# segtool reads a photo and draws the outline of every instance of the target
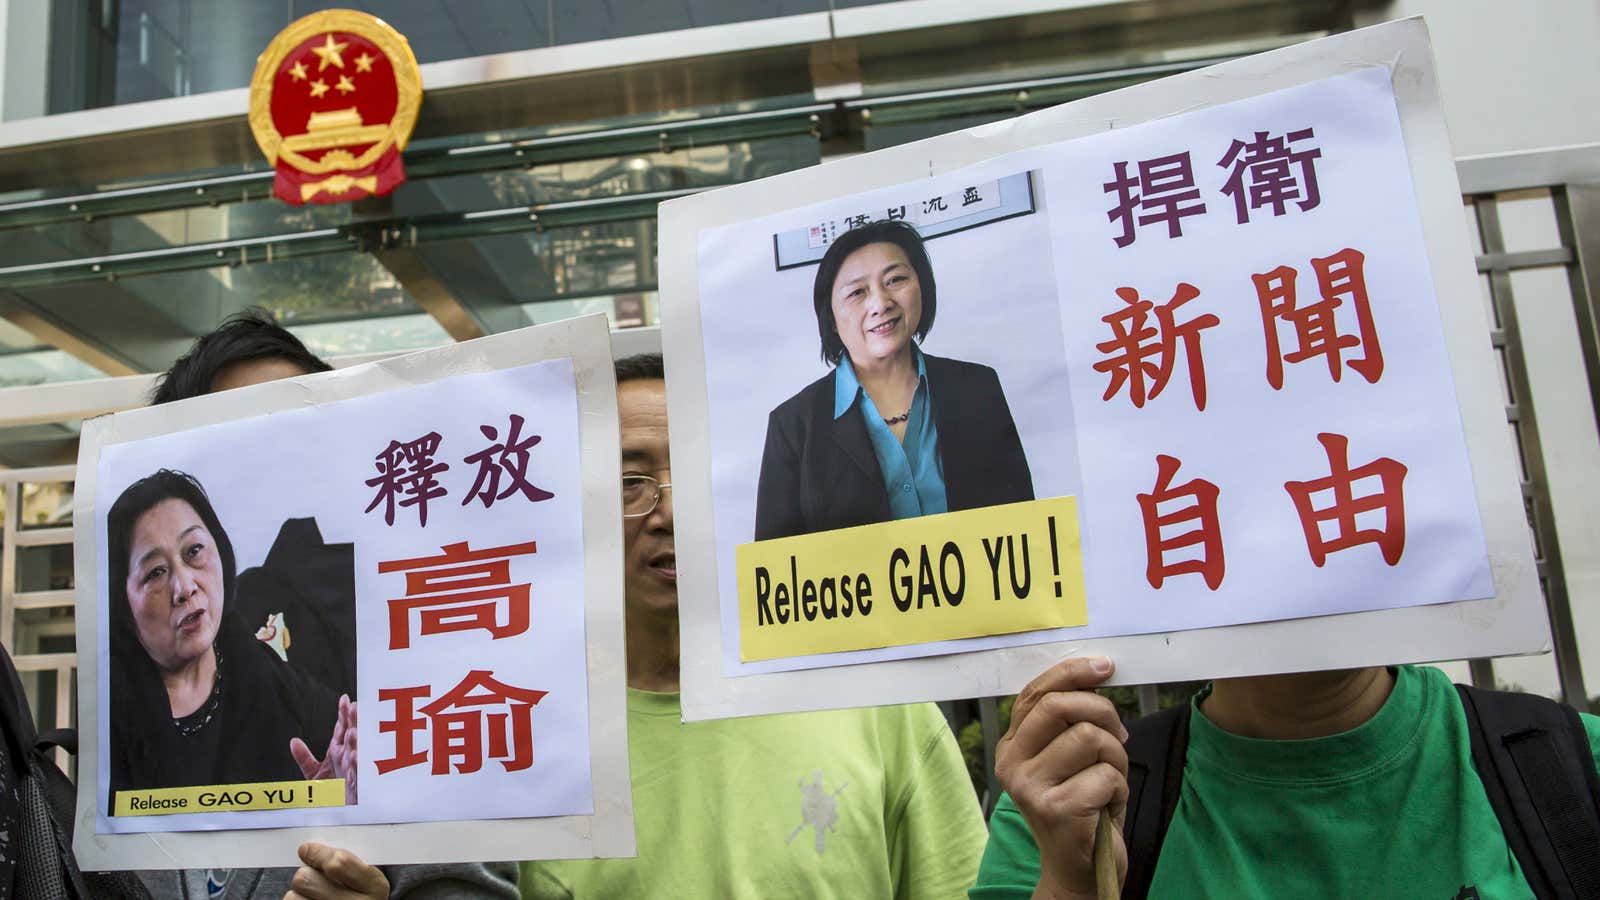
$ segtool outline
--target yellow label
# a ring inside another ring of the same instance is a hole
[[[742,661],[751,661],[1085,625],[1087,621],[1076,499],[1069,495],[744,544],[736,548]]]
[[[324,779],[320,780],[253,783],[116,791],[113,816],[143,816],[217,812],[335,807],[345,806],[345,783],[343,779]]]

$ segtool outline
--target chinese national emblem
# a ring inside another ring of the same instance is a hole
[[[416,122],[422,94],[419,66],[404,37],[383,21],[365,13],[337,9],[314,13],[297,20],[278,34],[260,56],[251,83],[249,123],[257,142],[276,170],[273,193],[288,204],[344,202],[388,193],[405,180],[401,154]]]

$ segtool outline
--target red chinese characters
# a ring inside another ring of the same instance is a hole
[[[381,562],[378,568],[380,574],[406,571],[406,597],[388,600],[391,651],[411,647],[411,614],[418,613],[418,637],[476,629],[485,630],[494,640],[526,633],[530,622],[530,584],[510,582],[510,558],[536,553],[536,542],[529,542],[473,552],[465,542],[441,546],[443,555]],[[498,615],[503,603],[506,615]]]
[[[1266,380],[1273,389],[1283,389],[1285,365],[1324,359],[1333,382],[1340,382],[1346,366],[1374,385],[1383,376],[1384,360],[1365,277],[1365,254],[1347,247],[1326,257],[1310,259],[1320,299],[1302,303],[1297,291],[1298,271],[1286,265],[1252,276],[1266,348]],[[1200,296],[1200,290],[1188,282],[1178,282],[1170,299],[1161,305],[1140,296],[1135,288],[1121,286],[1114,291],[1124,305],[1101,317],[1113,334],[1094,346],[1103,355],[1091,368],[1111,376],[1102,400],[1109,401],[1126,387],[1129,400],[1139,410],[1164,390],[1175,371],[1180,349],[1188,368],[1191,393],[1197,411],[1206,409],[1207,389],[1200,333],[1221,324],[1220,316],[1205,312],[1180,323],[1176,310]],[[1337,311],[1348,306],[1355,326],[1353,334],[1341,331]],[[1280,332],[1286,323],[1291,336],[1286,342]]]
[[[1388,566],[1398,565],[1404,552],[1406,536],[1403,485],[1408,467],[1386,456],[1352,469],[1348,463],[1348,437],[1327,432],[1317,435],[1329,460],[1330,474],[1305,481],[1288,481],[1284,485],[1300,522],[1310,559],[1318,569],[1326,564],[1329,554],[1370,543],[1377,545]],[[1218,590],[1226,573],[1218,511],[1219,486],[1199,477],[1177,486],[1172,484],[1181,464],[1177,457],[1157,455],[1157,478],[1152,492],[1135,495],[1143,523],[1147,557],[1146,580],[1156,590],[1172,576],[1199,573],[1210,590]],[[1358,485],[1369,484],[1376,478],[1379,488],[1357,496]],[[1381,516],[1381,527],[1372,527],[1372,519]]]
[[[431,685],[379,690],[379,702],[393,703],[394,718],[380,723],[379,733],[396,735],[394,756],[375,762],[379,774],[431,762],[432,775],[478,772],[486,759],[499,762],[506,772],[525,770],[535,762],[530,713],[548,692],[522,689],[499,682],[490,671],[473,669],[455,687],[422,706],[416,705],[431,696]],[[419,748],[420,733],[426,733],[428,743]]]
[[[1182,462],[1173,456],[1157,455],[1157,482],[1151,493],[1137,496],[1143,519],[1147,551],[1146,578],[1152,588],[1159,589],[1167,577],[1192,573],[1201,574],[1207,587],[1214,591],[1220,586],[1226,571],[1218,513],[1219,488],[1214,483],[1196,478],[1178,486],[1171,484]],[[1168,556],[1187,552],[1197,546],[1200,557],[1168,562]],[[1175,530],[1193,522],[1193,529],[1171,537],[1163,537],[1162,529]],[[1165,504],[1170,511],[1163,513],[1160,509]]]
[[[499,761],[507,773],[527,769],[533,764],[532,710],[548,692],[512,686],[497,679],[491,670],[473,669],[454,687],[434,699],[432,685],[379,689],[379,702],[393,703],[392,717],[379,722],[379,733],[395,735],[393,756],[376,762],[379,774],[430,762],[433,775],[472,773],[481,769],[485,759]],[[379,574],[406,573],[406,596],[387,601],[391,651],[408,650],[416,639],[449,633],[482,630],[492,641],[521,635],[530,628],[530,584],[512,582],[511,559],[536,553],[536,542],[528,542],[474,551],[466,541],[442,546],[440,555],[380,562]]]
[[[1340,382],[1346,352],[1360,350],[1363,355],[1347,364],[1370,383],[1376,383],[1382,375],[1384,364],[1367,290],[1364,272],[1364,254],[1348,247],[1329,256],[1311,259],[1321,300],[1299,305],[1296,290],[1297,270],[1285,265],[1268,272],[1252,276],[1258,297],[1266,343],[1267,381],[1275,390],[1284,387],[1284,363],[1299,363],[1319,357],[1325,358],[1331,379]],[[1355,334],[1340,334],[1334,313],[1348,300],[1353,308],[1357,326]],[[1297,347],[1285,353],[1279,336],[1279,320],[1290,323]]]
[[[1116,288],[1116,294],[1127,305],[1101,318],[1111,327],[1113,338],[1096,344],[1096,349],[1108,356],[1093,365],[1094,370],[1110,374],[1110,381],[1102,400],[1110,400],[1126,384],[1129,398],[1137,409],[1163,391],[1174,372],[1180,345],[1186,360],[1193,400],[1198,411],[1206,408],[1206,390],[1204,368],[1200,345],[1201,330],[1219,325],[1220,318],[1206,312],[1180,324],[1176,319],[1176,309],[1199,296],[1199,290],[1190,284],[1179,282],[1171,299],[1158,307],[1152,300],[1140,298],[1136,290],[1129,287]],[[1148,320],[1153,312],[1155,320],[1154,326]]]
[[[1390,567],[1398,564],[1405,549],[1405,515],[1402,488],[1408,467],[1393,459],[1381,458],[1353,469],[1348,464],[1348,437],[1333,433],[1319,433],[1318,438],[1327,454],[1332,474],[1307,481],[1284,483],[1301,522],[1312,561],[1320,569],[1330,553],[1369,543],[1377,544],[1384,560]],[[1357,481],[1376,476],[1381,487],[1377,492],[1355,496]],[[1368,513],[1382,513],[1382,528],[1359,527],[1356,517]],[[1318,509],[1315,498],[1321,492],[1331,492],[1332,503]],[[1332,538],[1323,535],[1323,523],[1332,523],[1335,527]]]

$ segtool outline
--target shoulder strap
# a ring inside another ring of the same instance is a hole
[[[1129,797],[1124,826],[1124,836],[1128,851],[1128,871],[1122,895],[1123,900],[1146,900],[1165,834],[1173,818],[1180,793],[1189,731],[1190,704],[1185,702],[1161,712],[1140,718],[1129,725],[1130,736],[1126,746],[1129,757]]]
[[[1539,898],[1600,898],[1600,781],[1583,723],[1574,709],[1541,696],[1488,690],[1456,685],[1466,717],[1474,764],[1510,847],[1535,894]]]

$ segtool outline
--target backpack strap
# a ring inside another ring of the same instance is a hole
[[[1189,733],[1190,703],[1185,703],[1134,721],[1128,726],[1130,735],[1126,747],[1129,757],[1129,797],[1124,826],[1124,836],[1128,852],[1128,871],[1122,894],[1123,900],[1146,900],[1165,834],[1173,818],[1180,794]]]
[[[34,745],[36,750],[43,753],[55,748],[60,748],[73,756],[77,756],[79,739],[75,728],[56,728],[38,734]]]
[[[1542,696],[1489,690],[1456,685],[1467,721],[1474,764],[1508,843],[1537,898],[1600,898],[1600,785],[1587,735],[1577,711]]]

